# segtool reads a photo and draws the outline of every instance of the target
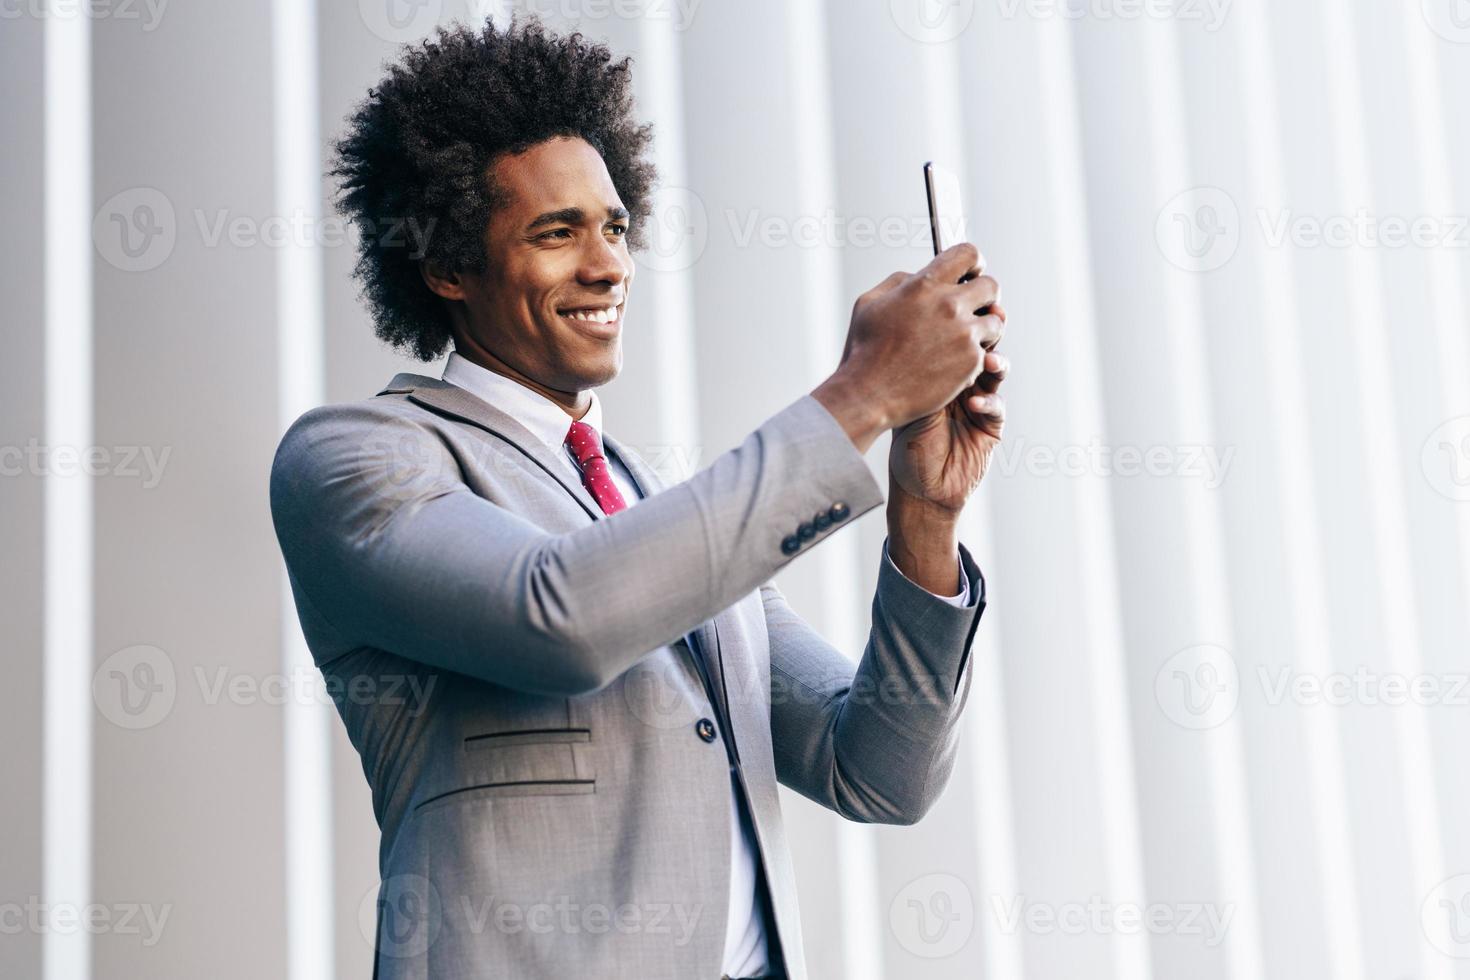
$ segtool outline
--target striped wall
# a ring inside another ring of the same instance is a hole
[[[353,261],[322,178],[326,144],[398,46],[445,22],[531,9],[634,55],[639,111],[655,123],[662,185],[640,267],[623,374],[603,391],[609,426],[675,480],[689,476],[833,370],[856,294],[928,256],[919,164],[940,158],[963,176],[972,237],[1004,284],[1013,368],[1007,441],[963,525],[990,583],[958,768],[929,819],[909,829],[849,825],[791,793],[784,797],[814,977],[1284,980],[1470,977],[1470,784],[1457,775],[1470,732],[1470,261],[1470,137],[1459,95],[1470,90],[1470,9],[1463,0],[1068,0],[868,0],[864,3],[689,0],[276,0],[264,3],[27,0],[0,6],[5,154],[0,157],[5,356],[0,358],[0,573],[11,700],[0,716],[0,977],[361,977],[369,974],[377,836],[361,771],[331,707],[316,696],[269,522],[265,480],[279,433],[310,405],[366,397],[408,363],[377,347],[349,276]],[[880,510],[777,576],[795,608],[843,650],[860,655],[885,530]]]

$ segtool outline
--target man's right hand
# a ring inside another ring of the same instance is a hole
[[[985,353],[999,343],[1006,323],[997,280],[984,274],[984,259],[973,244],[961,242],[940,253],[917,273],[895,272],[856,300],[839,369],[812,393],[843,426],[860,451],[865,452],[882,431],[896,428],[942,409],[972,385],[983,371]]]

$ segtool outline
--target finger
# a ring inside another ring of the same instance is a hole
[[[1006,415],[1006,408],[1003,397],[997,393],[970,395],[964,400],[964,408],[968,418],[973,425],[995,438],[999,438],[1002,432]]]
[[[955,287],[959,292],[957,300],[963,308],[972,311],[977,315],[986,315],[992,312],[993,306],[999,303],[1001,294],[999,282],[992,276],[983,275],[968,282],[960,284]]]
[[[975,387],[979,393],[994,393],[1007,376],[1010,364],[1009,360],[1002,355],[995,352],[989,352],[985,355],[983,372],[977,380]]]
[[[985,258],[971,242],[961,242],[939,253],[918,274],[931,277],[946,284],[958,283],[963,279],[977,277],[985,270]]]
[[[994,348],[1003,337],[1005,329],[1005,320],[1001,317],[990,313],[976,318],[973,324],[973,335],[976,343],[988,351]]]

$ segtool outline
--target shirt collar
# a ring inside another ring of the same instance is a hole
[[[456,352],[450,352],[442,378],[512,416],[548,447],[556,451],[564,451],[564,443],[573,418],[564,408],[541,393],[513,379],[490,370],[463,357]],[[595,391],[590,392],[590,407],[580,420],[594,428],[600,435],[603,431],[600,401]]]

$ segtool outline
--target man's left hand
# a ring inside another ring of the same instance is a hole
[[[1004,401],[998,390],[1009,369],[1009,360],[991,348],[985,356],[982,372],[973,384],[941,410],[894,430],[889,459],[889,475],[900,491],[946,513],[958,514],[984,477],[994,448],[1001,439],[1005,416]],[[1005,312],[997,302],[987,312],[997,313],[1004,320]]]

